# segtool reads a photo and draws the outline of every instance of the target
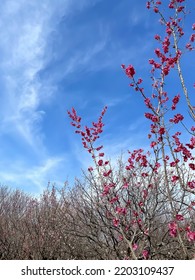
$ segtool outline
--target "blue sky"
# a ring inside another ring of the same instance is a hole
[[[120,68],[121,63],[134,65],[139,76],[145,79],[145,86],[151,92],[148,59],[154,57],[153,52],[154,48],[158,44],[153,40],[154,34],[159,31],[158,18],[151,12],[145,9],[145,1],[123,0],[55,0],[35,0],[31,1],[19,0],[2,0],[0,12],[0,98],[0,184],[20,188],[31,193],[40,193],[47,185],[48,181],[54,182],[61,187],[66,180],[73,182],[75,176],[80,176],[82,169],[86,169],[91,163],[89,156],[82,148],[79,137],[74,133],[66,112],[73,106],[88,124],[97,119],[103,107],[108,105],[108,110],[104,120],[106,125],[102,140],[108,156],[114,159],[124,150],[148,146],[148,142],[145,136],[149,130],[149,124],[144,117],[145,108],[140,97],[132,92],[128,86],[129,82]],[[187,77],[191,85],[193,81],[194,65]],[[192,13],[186,26],[189,32],[194,17]],[[170,89],[174,91],[173,95],[177,94],[177,86],[171,81]],[[184,69],[189,70],[189,59],[187,54],[184,64]]]

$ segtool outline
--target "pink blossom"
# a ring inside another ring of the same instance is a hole
[[[185,47],[187,47],[185,48],[191,51],[193,50],[193,48],[191,44],[192,43],[187,43]]]
[[[193,206],[195,206],[195,201],[192,201],[191,204]]]
[[[166,162],[167,161],[169,160],[169,156],[167,154],[165,157]]]
[[[157,142],[153,141],[150,143],[150,147],[152,148],[157,145]]]
[[[156,33],[155,38],[156,40],[160,40],[161,37],[157,34]]]
[[[159,132],[160,135],[163,135],[165,132],[165,128],[164,127],[160,127]]]
[[[123,240],[123,236],[121,235],[118,237],[119,241],[122,241]]]
[[[172,101],[173,103],[171,108],[173,109],[171,110],[175,110],[176,109],[176,105],[179,101],[180,100],[180,96],[178,93],[178,95],[174,97]]]
[[[173,177],[172,175],[171,181],[174,183],[179,180],[179,177],[175,175]]]
[[[172,122],[176,124],[183,120],[184,119],[183,115],[179,114],[176,114],[173,119],[170,119],[170,122]]]
[[[134,251],[137,250],[138,246],[135,242],[132,246]]]
[[[172,237],[176,237],[177,235],[177,224],[174,222],[172,222],[168,224],[169,229],[169,233]]]
[[[176,216],[176,220],[180,221],[184,220],[184,219],[183,215],[177,214]]]
[[[131,201],[129,199],[126,203],[126,207],[127,206],[131,205]]]
[[[187,184],[190,189],[194,189],[195,187],[195,181],[189,181]]]
[[[147,9],[150,9],[150,3],[151,2],[147,1],[146,6]]]
[[[137,84],[141,84],[143,81],[140,77],[137,82]]]
[[[142,256],[143,254],[144,259],[148,259],[149,255],[149,251],[145,249],[145,250],[142,251]]]
[[[103,157],[104,155],[104,153],[99,153],[99,157]]]
[[[147,190],[143,190],[142,193],[143,199],[146,199],[148,195],[148,191]]]
[[[144,204],[143,201],[141,201],[137,204],[141,207],[145,205]]]
[[[114,217],[113,222],[114,226],[117,227],[118,227],[119,223],[119,220],[115,218]]]
[[[195,164],[191,163],[190,162],[189,167],[193,170],[195,170]]]
[[[172,102],[175,104],[177,104],[178,103],[180,99],[180,95],[179,94],[173,98]]]
[[[103,175],[104,177],[108,177],[112,172],[112,170],[110,170],[108,171],[103,173]]]
[[[145,113],[145,117],[149,119],[154,122],[158,122],[159,120],[158,116],[156,116],[150,113]]]
[[[177,164],[177,162],[178,164],[180,160],[178,159],[176,159],[176,160],[170,163],[171,168],[172,167],[175,167]]]
[[[144,103],[145,101],[145,103],[148,108],[152,108],[152,104],[151,103],[150,98],[145,98]]]
[[[190,41],[193,42],[195,41],[195,34],[192,34],[190,38]]]
[[[108,185],[107,184],[104,188],[102,195],[103,196],[104,196],[108,195],[110,190],[110,186]]]
[[[177,225],[176,222],[170,222],[168,225],[169,229],[177,229]]]
[[[147,173],[143,173],[141,174],[143,178],[144,176],[144,178],[149,176],[149,174]]]
[[[133,77],[135,74],[135,70],[133,66],[131,65],[129,65],[126,69],[125,71],[127,76],[130,78],[134,78]]]
[[[177,230],[173,229],[172,228],[169,232],[170,236],[175,237],[177,236]]]
[[[190,142],[191,143],[187,144],[185,145],[187,146],[191,149],[195,148],[195,137],[191,137]]]
[[[169,67],[165,66],[166,67],[163,67],[162,71],[165,76],[169,74]]]
[[[144,230],[144,234],[149,236],[149,229],[148,228]]]
[[[102,166],[103,164],[103,160],[99,160],[98,163],[99,166]]]
[[[171,28],[167,28],[166,31],[167,34],[170,35],[172,34],[172,32]]]
[[[161,57],[161,52],[159,48],[158,48],[156,49],[155,50],[155,54],[158,56],[156,57]]]
[[[102,146],[100,146],[96,148],[96,151],[98,151],[104,147]]]
[[[177,8],[177,12],[181,12],[184,8],[184,6],[180,6]]]
[[[75,109],[73,108],[72,107],[72,112],[68,111],[68,114],[71,119],[77,123],[80,123],[81,121],[81,117],[77,116],[77,113]]]
[[[111,205],[112,204],[118,201],[119,197],[118,199],[118,196],[114,197],[110,200]]]
[[[126,215],[127,213],[127,209],[125,208],[120,207],[116,207],[116,211],[119,215],[120,214]]]
[[[138,217],[138,212],[137,211],[133,211],[133,215],[136,217]]]
[[[189,241],[195,241],[195,232],[189,231],[188,230],[187,234],[186,234]]]
[[[88,170],[89,172],[93,171],[93,167],[89,167]]]

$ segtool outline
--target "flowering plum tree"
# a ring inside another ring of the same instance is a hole
[[[157,1],[152,0],[146,2],[146,7],[157,15],[164,30],[164,35],[155,34],[155,39],[159,46],[154,50],[155,58],[149,59],[151,70],[152,94],[148,95],[144,89],[144,82],[142,78],[137,78],[136,71],[133,65],[126,66],[122,64],[123,71],[131,81],[130,86],[139,93],[147,109],[144,117],[150,121],[150,132],[147,136],[150,142],[150,150],[145,152],[142,148],[132,151],[128,151],[129,155],[127,163],[121,163],[119,168],[120,172],[115,172],[103,151],[103,145],[96,145],[98,139],[103,131],[103,117],[108,107],[104,108],[97,122],[93,122],[91,127],[82,126],[81,119],[74,108],[67,113],[72,120],[71,124],[76,128],[76,133],[80,134],[83,146],[91,156],[95,165],[89,167],[87,177],[90,182],[90,186],[96,190],[90,194],[96,197],[95,206],[101,210],[115,229],[115,235],[122,247],[126,248],[123,252],[123,258],[129,259],[191,259],[195,253],[194,243],[195,239],[195,181],[194,177],[195,165],[194,151],[195,147],[195,128],[193,124],[195,120],[195,111],[191,101],[191,97],[185,82],[181,61],[186,52],[191,52],[195,49],[193,44],[195,40],[195,23],[192,24],[192,31],[190,38],[186,40],[183,25],[184,19],[188,16],[187,1],[183,0]],[[170,93],[167,88],[168,78],[175,69],[178,74],[178,81],[181,85],[182,92]],[[181,98],[187,106],[186,114],[178,111]],[[182,139],[183,134],[189,139],[185,143]],[[191,118],[189,122],[188,112]]]

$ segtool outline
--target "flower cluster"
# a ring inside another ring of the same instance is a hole
[[[189,149],[187,149],[184,145],[184,144],[182,144],[179,138],[179,134],[180,135],[182,134],[179,132],[177,132],[172,136],[175,142],[175,145],[178,147],[174,148],[174,152],[177,153],[181,152],[183,156],[184,161],[187,162],[188,160],[192,160],[195,158],[192,155],[192,154]],[[190,144],[185,144],[187,145],[188,145]]]
[[[176,109],[176,106],[180,99],[180,95],[179,94],[177,95],[173,98],[172,103],[173,103],[171,107],[173,111],[174,110]]]
[[[102,111],[100,116],[97,122],[93,122],[92,125],[92,127],[89,127],[85,126],[83,130],[79,128],[81,128],[81,117],[78,116],[76,111],[73,107],[72,110],[72,112],[68,111],[68,114],[69,116],[72,120],[71,125],[81,130],[76,130],[75,133],[77,133],[81,135],[82,137],[82,143],[84,148],[88,150],[89,153],[93,152],[92,151],[92,144],[98,139],[100,134],[103,132],[103,128],[104,124],[103,125],[102,119],[107,109],[107,105]],[[101,150],[103,147],[104,146],[99,146],[95,148],[93,148],[97,151]],[[99,155],[100,157],[104,155],[103,153],[99,153]],[[101,164],[101,160],[99,163]]]
[[[171,118],[170,121],[171,122],[176,124],[180,122],[184,119],[184,116],[178,113],[178,114],[175,115],[174,118]]]
[[[159,117],[153,114],[149,113],[145,113],[145,116],[148,120],[149,118],[152,122],[156,123],[159,122]]]

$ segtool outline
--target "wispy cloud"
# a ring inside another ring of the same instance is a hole
[[[9,170],[1,165],[0,177],[1,179],[1,184],[5,184],[13,187],[20,188],[24,190],[28,189],[32,193],[39,193],[46,188],[47,184],[49,181],[53,182],[58,183],[59,186],[63,186],[63,180],[62,171],[59,165],[66,164],[65,157],[54,157],[52,158],[48,158],[44,161],[38,165],[25,166],[25,163],[19,160],[9,165]]]
[[[1,36],[0,47],[3,53],[3,60],[0,65],[1,77],[1,87],[7,89],[2,93],[1,114],[1,133],[5,132],[7,127],[10,133],[11,129],[16,133],[20,134],[31,146],[35,147],[36,145],[37,132],[34,128],[40,120],[43,114],[39,109],[40,102],[44,98],[41,94],[41,84],[37,81],[36,76],[37,72],[42,68],[44,63],[43,56],[46,45],[46,40],[49,29],[47,23],[51,15],[49,9],[39,1],[34,1],[31,4],[21,0],[22,1],[5,1],[4,5],[2,5],[0,21],[0,32]]]
[[[2,59],[0,64],[1,82],[0,87],[7,89],[2,93],[1,112],[1,118],[3,126],[2,133],[8,124],[9,130],[11,126],[20,133],[26,136],[26,140],[32,145],[31,140],[35,132],[33,127],[42,118],[43,114],[39,107],[51,94],[47,96],[45,90],[42,92],[43,83],[37,77],[38,72],[45,68],[45,56],[48,46],[48,36],[56,26],[63,16],[67,15],[73,7],[70,0],[61,0],[56,2],[52,1],[38,1],[9,0],[7,1],[2,1],[0,16],[0,32],[1,36],[0,45],[1,54]],[[86,1],[80,1],[79,7],[82,8]]]
[[[36,155],[36,163],[34,158],[29,159],[28,156],[18,154],[18,160],[12,162],[12,158],[1,158],[0,163],[1,167],[0,178],[2,183],[8,183],[19,186],[21,184],[32,185],[40,187],[52,177],[57,181],[56,174],[60,177],[59,170],[62,171],[60,166],[67,164],[65,160],[58,156],[50,156],[44,141],[44,132],[41,126],[45,113],[43,106],[52,97],[55,92],[55,85],[40,79],[38,73],[46,67],[47,61],[47,51],[49,48],[49,37],[63,17],[67,17],[76,10],[83,9],[88,3],[84,0],[79,1],[75,7],[76,1],[66,0],[52,1],[48,0],[44,1],[34,0],[35,1],[13,0],[1,1],[0,20],[0,51],[1,55],[0,70],[0,89],[1,93],[0,114],[0,138],[3,139],[4,135],[11,139],[16,139],[30,148]],[[82,58],[86,64],[89,57],[83,55]],[[4,169],[2,163],[6,161],[8,165]],[[98,52],[98,48],[94,48],[94,54]],[[91,5],[97,1],[91,1]],[[16,153],[13,158],[17,158]]]

